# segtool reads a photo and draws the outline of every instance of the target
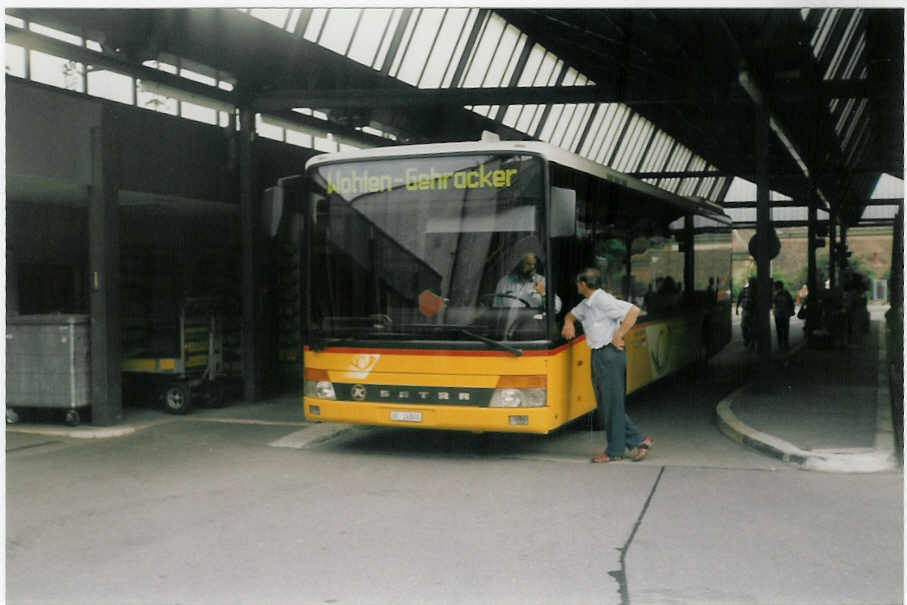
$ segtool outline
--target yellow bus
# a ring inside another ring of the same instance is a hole
[[[641,307],[641,319],[628,336],[626,389],[629,393],[717,352],[730,340],[731,223],[720,207],[704,200],[681,197],[543,142],[498,141],[402,146],[320,155],[309,160],[304,175],[281,179],[279,189],[286,204],[297,209],[295,237],[301,247],[304,335],[304,417],[316,421],[485,432],[547,433],[576,418],[594,412],[596,406],[589,378],[589,352],[581,333],[568,343],[559,335],[564,315],[580,300],[575,288],[575,275],[586,266],[600,267],[610,292]]]

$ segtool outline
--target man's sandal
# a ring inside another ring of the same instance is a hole
[[[605,453],[600,453],[592,458],[591,461],[593,463],[603,463],[614,462],[623,460],[623,457],[610,457]]]
[[[636,452],[632,457],[632,461],[637,462],[643,460],[647,455],[649,450],[653,444],[651,437],[647,437],[636,446]]]

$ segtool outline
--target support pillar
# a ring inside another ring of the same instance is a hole
[[[92,423],[101,426],[110,426],[122,421],[120,278],[120,262],[117,155],[109,114],[103,110],[100,126],[91,129],[92,169],[92,183],[90,187],[88,211],[89,240],[90,322],[89,329],[91,364],[91,391]]]
[[[819,289],[817,279],[816,247],[814,243],[817,238],[817,209],[818,199],[814,192],[808,201],[808,233],[807,238],[808,242],[807,251],[808,256],[807,277],[808,300],[806,326],[806,337],[808,342],[816,325],[820,318],[817,305]]]
[[[683,275],[684,285],[684,291],[688,297],[695,289],[695,265],[694,242],[694,217],[691,213],[684,217],[684,238],[685,242],[684,257],[684,271]]]
[[[838,280],[837,277],[837,264],[838,260],[837,247],[837,213],[832,209],[829,218],[829,264],[828,271],[829,287],[832,291],[836,288]]]
[[[624,262],[625,260],[625,269],[622,294],[624,301],[633,302],[632,298],[633,292],[632,257],[633,253],[632,248],[633,235],[628,235],[625,239],[625,244],[626,252]]]
[[[258,318],[257,284],[258,278],[257,264],[258,256],[257,236],[258,216],[255,189],[255,170],[252,146],[255,129],[254,123],[255,113],[247,108],[241,108],[238,152],[239,168],[242,266],[242,352],[244,391],[244,398],[248,403],[259,400],[260,390],[258,348],[257,344],[258,334],[257,324]]]
[[[757,289],[755,327],[759,360],[759,368],[761,376],[767,376],[770,371],[771,341],[771,328],[769,318],[772,288],[771,271],[770,232],[771,228],[769,192],[769,120],[767,110],[763,104],[757,103],[755,107],[755,134],[757,171],[757,232],[756,258],[757,264]]]

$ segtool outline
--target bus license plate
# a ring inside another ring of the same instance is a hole
[[[422,412],[414,411],[395,411],[390,411],[390,419],[394,421],[417,422],[422,422]]]

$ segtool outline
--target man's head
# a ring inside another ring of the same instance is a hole
[[[537,262],[536,255],[532,252],[524,254],[516,268],[516,274],[520,277],[527,280],[531,278],[536,271]]]
[[[774,284],[774,289],[778,291],[784,290],[783,289],[783,283],[780,281],[775,281]]]
[[[601,273],[598,269],[589,267],[585,269],[577,275],[576,279],[577,289],[578,293],[587,298],[597,289],[602,286],[602,282]]]

